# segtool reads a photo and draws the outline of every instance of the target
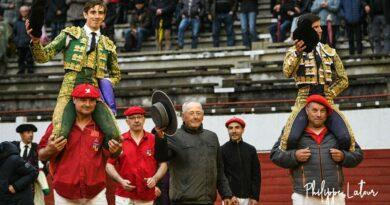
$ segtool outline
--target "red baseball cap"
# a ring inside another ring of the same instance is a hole
[[[98,89],[94,86],[90,84],[84,83],[86,84],[81,84],[76,86],[73,90],[71,94],[72,97],[81,98],[98,98],[100,97],[100,93]]]
[[[306,99],[307,103],[306,105],[307,105],[312,102],[315,102],[320,104],[326,107],[327,111],[328,116],[329,115],[332,114],[333,110],[332,106],[330,104],[326,99],[326,98],[320,95],[314,94],[316,95],[311,95]]]
[[[226,120],[225,127],[228,128],[229,124],[233,122],[237,122],[238,123],[244,128],[245,128],[245,124],[246,125],[244,121],[245,120],[240,119],[242,118],[232,117],[234,118],[230,118],[227,122]]]
[[[124,115],[126,116],[130,116],[132,115],[139,114],[144,115],[145,114],[145,110],[142,108],[138,106],[133,106],[128,108],[124,111]]]

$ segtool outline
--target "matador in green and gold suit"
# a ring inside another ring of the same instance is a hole
[[[71,92],[76,85],[84,83],[88,83],[98,87],[98,80],[108,76],[108,80],[114,85],[120,81],[121,76],[117,58],[116,47],[112,41],[104,35],[100,35],[94,50],[87,51],[88,45],[90,45],[89,39],[84,28],[78,27],[67,27],[49,44],[44,47],[38,42],[32,43],[31,48],[34,58],[37,63],[44,63],[49,61],[58,53],[62,52],[64,64],[65,73],[53,115],[53,124],[54,128],[53,133],[57,136],[63,136],[67,138],[75,119],[76,115],[75,108],[71,96]],[[94,120],[105,135],[105,147],[110,139],[119,139],[120,132],[114,115],[108,106],[103,101],[98,101],[93,116]]]
[[[312,94],[319,94],[324,96],[332,106],[335,111],[328,118],[326,124],[329,130],[335,134],[341,149],[354,151],[355,147],[355,138],[351,128],[346,118],[334,104],[334,98],[340,94],[344,90],[348,87],[348,78],[342,62],[335,50],[326,44],[318,43],[315,49],[308,53],[304,52],[300,54],[297,52],[295,46],[289,48],[285,57],[283,65],[283,73],[288,78],[293,77],[298,88],[298,92],[295,104],[284,128],[281,138],[279,148],[286,151],[290,147],[294,147],[305,128],[307,123],[307,116],[305,113],[306,98]]]

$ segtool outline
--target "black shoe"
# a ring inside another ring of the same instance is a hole
[[[25,71],[24,70],[20,70],[16,73],[19,75],[21,75],[25,73]]]
[[[28,70],[27,73],[29,74],[33,74],[35,72],[32,70]]]
[[[183,46],[179,46],[179,44],[176,48],[176,50],[180,50],[183,49]]]

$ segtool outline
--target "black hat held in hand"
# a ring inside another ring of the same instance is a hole
[[[150,112],[152,118],[154,123],[155,123],[156,127],[163,128],[164,133],[168,135],[173,135],[176,133],[177,127],[177,118],[174,106],[171,100],[170,99],[164,92],[157,90],[152,95],[152,106]]]
[[[29,16],[30,27],[32,30],[32,35],[37,38],[40,38],[42,34],[42,29],[44,22],[44,12],[45,8],[46,0],[34,0],[31,8],[30,18]]]
[[[312,24],[316,21],[319,20],[319,17],[311,13],[309,13],[303,15],[299,17],[296,30],[293,33],[293,40],[300,40],[304,41],[306,47],[304,51],[305,52],[311,52],[317,45],[319,41],[319,37],[316,31],[312,28]]]

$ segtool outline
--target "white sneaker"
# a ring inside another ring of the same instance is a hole
[[[359,58],[356,59],[357,62],[361,62],[361,59]]]
[[[291,37],[288,38],[283,42],[288,43],[292,43],[293,41]]]
[[[355,61],[355,59],[349,58],[351,59],[348,59],[344,62],[350,63]]]

